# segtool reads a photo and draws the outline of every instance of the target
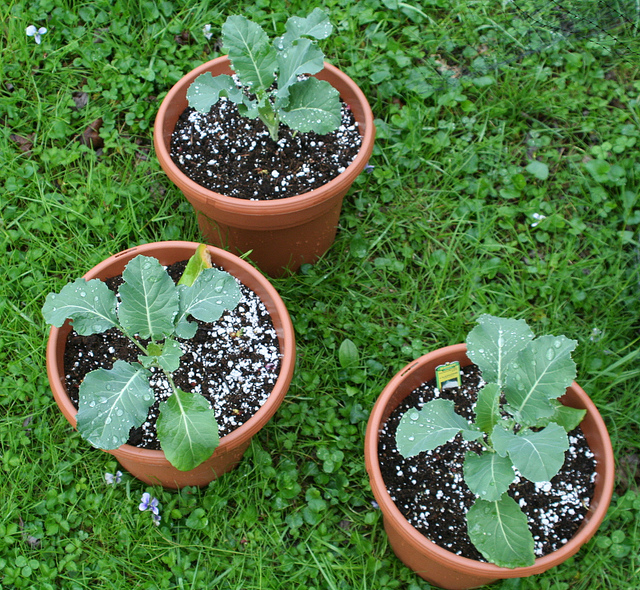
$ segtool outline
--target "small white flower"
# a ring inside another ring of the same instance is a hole
[[[538,213],[533,213],[532,217],[536,220],[534,223],[531,223],[531,227],[536,227],[539,223],[541,221],[547,217],[543,215]]]
[[[121,471],[116,471],[115,475],[110,473],[105,473],[105,480],[108,485],[115,485],[121,482],[122,475]]]
[[[27,36],[34,36],[36,44],[41,44],[41,36],[48,32],[45,27],[41,27],[37,29],[34,25],[31,25],[26,28],[26,32]]]
[[[601,338],[603,333],[599,328],[595,327],[594,327],[590,336],[590,341],[594,342],[598,342]]]
[[[213,34],[211,31],[212,25],[208,24],[205,24],[202,30],[204,37],[208,40],[212,39]]]

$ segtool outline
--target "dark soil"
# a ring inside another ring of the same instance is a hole
[[[180,367],[173,375],[176,386],[187,392],[198,391],[209,401],[214,410],[221,437],[233,431],[253,416],[269,397],[280,371],[280,353],[278,340],[269,314],[257,295],[240,282],[242,299],[234,310],[225,312],[217,322],[211,323],[198,322],[198,330],[191,340],[178,339],[184,352]],[[86,374],[98,368],[111,369],[117,359],[136,363],[140,350],[115,329],[111,329],[104,333],[82,337],[72,330],[67,339],[64,362],[67,392],[77,408],[79,387]],[[143,448],[160,449],[155,427],[159,403],[170,395],[169,385],[161,372],[155,372],[158,378],[150,380],[157,399],[150,409],[147,421],[139,428],[131,429],[128,444]],[[175,281],[181,277],[186,261],[172,265],[167,270]],[[123,281],[119,275],[105,282],[114,292]]]
[[[335,131],[326,135],[296,132],[281,123],[278,141],[274,143],[262,121],[241,116],[233,102],[222,97],[206,115],[189,107],[183,112],[175,127],[170,148],[171,158],[186,176],[203,187],[224,195],[249,200],[273,200],[302,194],[318,188],[342,173],[355,158],[362,143],[357,123],[347,104],[342,103],[342,125]]]
[[[481,561],[486,561],[472,544],[467,534],[466,513],[476,498],[463,481],[463,463],[467,450],[479,450],[479,443],[463,441],[461,435],[434,450],[405,460],[397,451],[395,440],[396,428],[403,414],[410,408],[420,409],[424,404],[437,396],[454,401],[456,412],[471,421],[478,390],[482,384],[479,369],[472,365],[463,369],[463,386],[438,392],[434,379],[414,390],[391,415],[380,435],[379,456],[383,479],[391,497],[400,511],[417,530],[436,544],[459,555]],[[534,484],[517,476],[508,493],[518,502],[528,518],[529,527],[534,537],[536,558],[557,550],[576,533],[588,509],[594,491],[595,471],[595,460],[579,427],[569,434],[570,445],[563,467],[550,483]]]

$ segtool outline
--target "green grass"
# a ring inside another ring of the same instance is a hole
[[[610,429],[617,461],[616,496],[599,534],[569,562],[535,578],[500,582],[494,588],[568,590],[640,588],[639,372],[640,78],[637,3],[608,2],[625,14],[626,25],[591,10],[584,18],[602,18],[599,29],[558,36],[530,21],[509,2],[467,0],[416,2],[330,0],[324,4],[337,30],[322,46],[329,60],[351,74],[370,99],[378,130],[372,173],[363,173],[345,201],[336,243],[318,264],[274,283],[290,309],[298,340],[298,366],[287,398],[268,427],[256,437],[242,465],[203,490],[185,489],[178,493],[149,488],[126,474],[118,487],[106,486],[104,474],[118,469],[110,455],[92,449],[72,431],[53,402],[45,372],[46,327],[39,311],[46,296],[115,252],[149,241],[199,238],[192,209],[160,169],[153,152],[151,130],[160,99],[183,73],[220,54],[214,38],[208,43],[201,32],[206,23],[217,32],[229,13],[244,13],[279,34],[289,14],[305,15],[313,6],[297,0],[247,2],[111,0],[9,0],[0,7],[0,238],[4,276],[0,288],[0,462],[0,587],[46,589],[383,589],[424,590],[430,587],[401,564],[390,550],[363,466],[363,437],[368,413],[385,383],[413,357],[462,340],[480,313],[526,318],[536,333],[562,333],[577,340],[578,381],[597,403]],[[144,490],[160,498],[162,523],[157,529],[137,505]],[[78,137],[99,118],[103,151],[79,144]],[[356,344],[356,363],[342,368],[337,351],[345,338]],[[24,31],[30,24],[49,28],[38,46]],[[519,0],[519,7],[534,11],[542,2]],[[540,13],[552,26],[557,12]],[[534,228],[534,213],[546,216]]]

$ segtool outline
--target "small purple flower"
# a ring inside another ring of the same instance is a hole
[[[110,473],[105,473],[105,480],[108,485],[115,485],[120,483],[122,479],[122,475],[121,471],[116,471],[115,475]]]
[[[369,174],[372,173],[375,167],[376,166],[370,165],[372,164],[367,163],[364,168],[364,171]]]
[[[33,25],[31,25],[26,28],[26,32],[27,36],[33,36],[37,45],[41,43],[41,36],[47,33],[47,29],[44,27],[37,28]]]
[[[152,514],[152,520],[157,527],[160,523],[161,519],[159,512],[159,502],[157,498],[151,497],[149,493],[145,492],[142,496],[141,501],[139,508],[140,511],[150,511]]]

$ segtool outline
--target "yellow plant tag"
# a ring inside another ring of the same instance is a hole
[[[435,370],[437,388],[441,390],[461,386],[461,377],[460,364],[457,360],[453,362],[438,366]]]

